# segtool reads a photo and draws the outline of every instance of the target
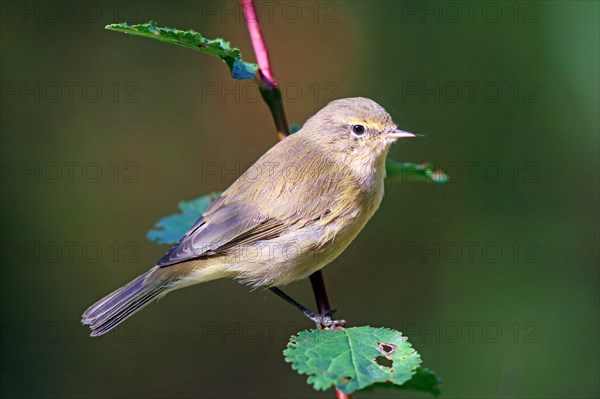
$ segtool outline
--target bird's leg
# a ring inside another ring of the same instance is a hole
[[[337,309],[331,309],[324,313],[320,314],[315,313],[295,300],[280,289],[276,287],[270,287],[270,290],[300,311],[307,317],[314,322],[319,326],[327,327],[338,326],[342,326],[345,324],[345,320],[338,320],[331,317],[331,315],[337,311]]]

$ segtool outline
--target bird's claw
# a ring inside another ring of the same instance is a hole
[[[316,323],[317,327],[339,327],[337,326],[343,327],[345,324],[345,320],[339,319],[334,319],[331,315],[337,311],[337,309],[331,309],[321,314],[317,314],[310,312],[306,312],[305,315],[311,320]]]

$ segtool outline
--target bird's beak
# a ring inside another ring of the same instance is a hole
[[[386,134],[390,137],[391,137],[395,139],[412,138],[416,137],[415,134],[397,129],[389,131]]]

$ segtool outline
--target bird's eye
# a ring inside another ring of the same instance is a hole
[[[362,125],[353,125],[352,127],[352,131],[354,134],[361,135],[365,132],[365,127]]]

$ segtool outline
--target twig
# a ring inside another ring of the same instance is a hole
[[[281,140],[291,134],[283,105],[282,97],[279,85],[271,70],[268,53],[261,31],[255,7],[253,0],[241,0],[241,3],[259,68],[259,73],[260,79],[255,79],[259,87],[262,96],[270,110],[278,132],[278,138]]]
[[[261,78],[267,85],[276,88],[279,86],[271,71],[268,53],[260,28],[258,18],[253,0],[241,0],[242,5],[254,51],[256,56]]]
[[[279,85],[272,72],[268,55],[268,51],[261,32],[258,18],[253,0],[241,0],[242,7],[259,68],[259,73],[260,79],[258,82],[261,94],[263,98],[269,107],[277,129],[279,139],[282,140],[291,133],[286,117]],[[319,270],[311,275],[310,279],[318,309],[318,313],[323,314],[331,310],[322,272]],[[351,396],[343,392],[336,388],[336,395],[337,399],[351,399]]]
[[[352,398],[351,395],[347,394],[340,390],[336,388],[336,398],[339,399],[350,399]]]
[[[317,310],[319,314],[323,314],[329,312],[331,308],[327,294],[326,289],[324,278],[322,273],[320,270],[310,275],[310,279],[314,294],[317,305]]]

